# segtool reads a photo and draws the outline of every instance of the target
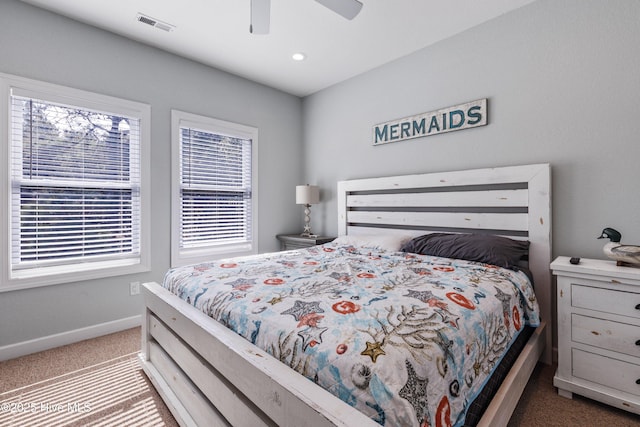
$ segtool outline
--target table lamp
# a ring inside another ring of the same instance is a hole
[[[310,224],[310,205],[319,203],[319,186],[308,185],[300,185],[296,186],[296,204],[301,204],[305,206],[305,223],[304,230],[301,236],[306,237],[314,236],[311,231]]]

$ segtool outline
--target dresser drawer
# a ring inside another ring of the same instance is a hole
[[[640,384],[640,365],[630,363],[573,348],[572,353],[573,376],[638,396],[640,396]]]
[[[573,314],[571,322],[571,335],[573,341],[638,357],[640,362],[640,326],[616,322],[577,314]]]
[[[613,290],[583,285],[573,284],[571,287],[571,306],[576,307],[637,318],[640,318],[640,293]]]

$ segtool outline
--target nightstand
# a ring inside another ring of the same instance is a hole
[[[304,237],[299,234],[283,234],[275,236],[280,242],[281,250],[287,250],[303,248],[326,243],[330,242],[336,238],[334,237],[324,237],[320,236],[310,237]]]
[[[551,263],[551,268],[557,277],[558,368],[553,379],[560,395],[569,398],[575,393],[640,415],[640,268],[616,266],[615,261],[583,259],[576,265],[569,264],[569,257],[559,257]]]

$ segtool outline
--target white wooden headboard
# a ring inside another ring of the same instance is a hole
[[[529,268],[533,273],[537,298],[540,305],[542,317],[548,326],[552,325],[551,308],[551,275],[549,266],[551,261],[551,175],[549,163],[528,165],[399,176],[339,181],[338,186],[338,235],[360,234],[409,233],[415,235],[427,234],[431,232],[475,232],[501,235],[530,241]],[[551,365],[552,345],[552,328],[546,327],[546,345],[542,361]]]

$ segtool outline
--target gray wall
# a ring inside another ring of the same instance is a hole
[[[323,192],[323,203],[312,208],[312,228],[330,235],[337,232],[336,180],[544,162],[551,164],[553,181],[553,254],[603,258],[601,249],[605,241],[595,239],[606,225],[622,232],[624,242],[640,244],[640,77],[640,3],[636,0],[539,0],[534,3],[394,62],[305,98],[303,103],[305,156],[307,182],[320,184]],[[488,97],[489,124],[483,127],[372,147],[372,125],[474,100]]]
[[[259,131],[259,195],[258,239],[260,252],[278,250],[275,234],[294,231],[301,226],[301,212],[295,204],[293,187],[303,181],[303,168],[298,162],[287,160],[302,158],[302,128],[301,99],[293,96],[131,41],[25,4],[15,0],[1,0],[0,5],[0,72],[12,74],[151,104],[152,119],[152,269],[150,273],[50,286],[0,293],[0,346],[20,342],[141,314],[142,302],[139,296],[129,297],[128,282],[135,281],[161,280],[170,263],[170,109],[176,109],[257,127]]]

